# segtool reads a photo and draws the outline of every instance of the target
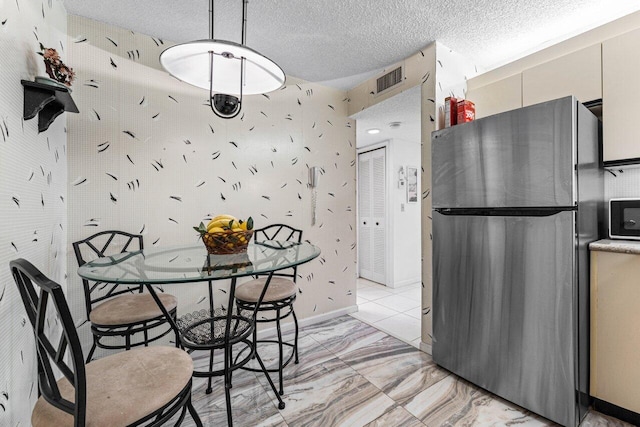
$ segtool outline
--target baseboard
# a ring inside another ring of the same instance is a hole
[[[347,307],[318,315],[298,320],[299,328],[303,328],[309,326],[328,320],[359,311],[357,305]],[[275,326],[258,331],[257,333],[258,339],[262,339],[275,336],[277,332]],[[292,322],[281,323],[282,334],[294,330],[294,323]]]
[[[396,282],[394,287],[397,288],[414,284],[420,284],[421,282],[421,278],[422,277],[418,276],[412,279],[408,279],[397,282]]]
[[[432,345],[428,344],[425,343],[421,341],[420,344],[420,350],[430,355],[432,355]]]
[[[415,277],[417,278],[403,280],[390,284],[384,286],[386,286],[392,288],[400,288],[404,286],[407,286],[412,284],[421,283],[421,278],[419,277]]]
[[[637,426],[640,425],[640,414],[599,399],[597,398],[593,398],[593,403],[592,405],[595,410],[602,413],[606,415],[612,416],[621,420],[632,424]]]

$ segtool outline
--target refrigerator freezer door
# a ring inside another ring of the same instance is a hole
[[[576,103],[574,98],[568,97],[488,117],[432,133],[433,208],[486,207],[528,207],[575,206],[575,173],[576,139],[574,130]]]
[[[434,271],[433,318],[433,358],[436,363],[470,381],[510,401],[566,426],[576,426],[574,330],[573,294],[575,251],[574,211],[563,211],[553,215],[539,217],[497,216],[449,216],[433,212]]]

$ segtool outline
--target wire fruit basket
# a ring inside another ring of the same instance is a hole
[[[239,231],[226,231],[222,232],[206,233],[202,235],[202,239],[209,254],[233,254],[245,252],[253,234],[253,230],[241,230]]]

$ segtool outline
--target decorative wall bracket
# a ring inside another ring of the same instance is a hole
[[[67,88],[34,82],[25,80],[20,80],[24,88],[24,105],[23,116],[25,120],[33,119],[38,114],[38,133],[46,131],[53,121],[61,114],[65,111],[76,113],[80,113]]]

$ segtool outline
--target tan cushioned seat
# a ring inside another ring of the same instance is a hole
[[[167,404],[187,386],[193,373],[193,364],[191,358],[185,351],[173,347],[157,346],[131,350],[96,360],[86,365],[87,405],[86,427],[127,426]],[[41,396],[35,405],[32,415],[32,427],[51,426],[61,427],[73,425],[73,416],[53,407]],[[62,396],[71,402],[75,401],[73,386],[64,377],[57,382]]]
[[[110,326],[132,323],[138,323],[155,318],[162,315],[162,312],[151,295],[147,293],[137,293],[120,295],[108,300],[93,308],[90,314],[90,320],[93,325]],[[177,307],[177,300],[173,295],[161,293],[157,294],[168,312]]]
[[[296,294],[296,285],[292,280],[274,276],[272,278],[267,291],[263,300],[263,302],[269,302],[281,300],[292,296]],[[265,278],[259,278],[250,281],[238,286],[235,295],[237,299],[248,302],[257,302],[265,284],[267,279]]]

